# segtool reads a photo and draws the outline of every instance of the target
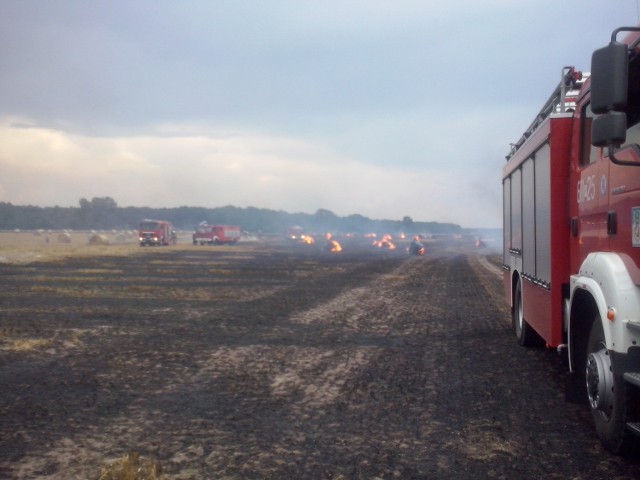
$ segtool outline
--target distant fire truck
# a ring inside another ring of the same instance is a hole
[[[198,225],[198,226],[193,234],[193,245],[203,245],[222,244],[232,244],[238,242],[241,236],[240,226],[220,225],[211,225],[204,222]]]
[[[597,433],[605,447],[613,453],[626,454],[637,451],[640,431],[640,167],[640,28],[624,27],[613,32],[610,45],[593,53],[590,77],[566,66],[562,71],[561,82],[520,139],[512,147],[503,170],[504,243],[503,260],[505,294],[511,306],[513,330],[519,343],[525,347],[542,343],[568,353],[573,389],[589,404]],[[622,43],[616,39],[620,32],[630,32]]]
[[[161,220],[155,220],[145,219],[140,222],[138,232],[140,246],[157,246],[176,245],[176,233],[173,229],[172,222]]]

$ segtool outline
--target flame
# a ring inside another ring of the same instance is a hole
[[[328,231],[325,235],[326,241],[327,239],[326,249],[327,251],[336,253],[342,251],[342,247],[338,241],[337,240],[333,239],[333,235],[329,232]]]
[[[332,239],[332,240],[329,241],[328,246],[330,252],[340,252],[342,251],[342,247],[339,242],[336,242],[338,241]]]
[[[315,242],[315,240],[312,236],[308,235],[302,235],[300,239],[300,242],[308,245],[313,245]]]
[[[396,245],[392,242],[392,236],[388,234],[386,234],[379,240],[377,240],[372,243],[372,245],[381,248],[391,249],[390,250],[396,249]]]

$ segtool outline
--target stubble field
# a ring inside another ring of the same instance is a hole
[[[88,234],[77,234],[66,243],[42,233],[0,233],[0,477],[22,479],[98,479],[104,469],[133,451],[161,468],[164,479],[263,478],[606,479],[633,479],[640,471],[640,462],[611,456],[601,449],[584,406],[564,403],[562,360],[552,351],[521,349],[512,337],[495,258],[461,240],[443,239],[428,243],[425,257],[408,256],[403,247],[388,251],[354,239],[342,239],[342,253],[323,252],[320,247],[263,239],[231,246],[193,246],[183,239],[176,247],[144,248],[121,236],[90,244]]]

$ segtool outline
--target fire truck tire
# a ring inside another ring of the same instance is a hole
[[[597,314],[592,325],[588,342],[586,365],[586,385],[589,404],[597,433],[604,447],[612,453],[619,455],[626,455],[638,452],[639,438],[625,428],[626,422],[630,420],[630,412],[637,399],[632,388],[626,385],[621,374],[613,370],[608,350],[606,349],[604,333],[600,315]]]
[[[514,332],[519,345],[526,347],[537,347],[541,345],[541,339],[524,318],[524,314],[522,296],[522,289],[521,280],[519,278],[516,285],[514,299],[514,305],[512,313],[512,323]]]

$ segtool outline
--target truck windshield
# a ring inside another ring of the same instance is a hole
[[[140,230],[154,230],[158,229],[158,223],[156,222],[141,222],[140,225]]]
[[[627,137],[625,145],[633,144],[640,145],[640,55],[635,55],[631,60],[629,66],[628,92],[627,111]]]

